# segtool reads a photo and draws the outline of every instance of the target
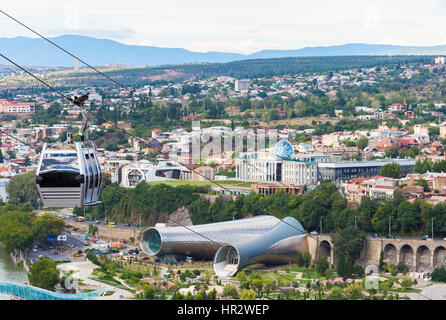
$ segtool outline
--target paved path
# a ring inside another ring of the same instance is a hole
[[[434,284],[431,286],[423,288],[421,294],[415,293],[409,293],[399,294],[403,296],[406,295],[412,300],[430,300],[428,299],[437,300],[446,300],[446,284]]]
[[[93,271],[97,266],[89,261],[83,261],[79,262],[74,262],[57,265],[59,269],[68,270],[79,270],[72,276],[82,280],[83,284],[91,285],[99,287],[105,287],[111,291],[115,291],[113,295],[100,297],[99,299],[104,300],[110,300],[129,299],[135,296],[129,291],[114,287],[92,279],[88,279],[90,278]]]

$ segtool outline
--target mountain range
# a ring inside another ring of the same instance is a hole
[[[244,54],[225,52],[195,52],[180,48],[168,48],[149,46],[128,45],[116,41],[77,35],[61,35],[49,39],[92,65],[103,66],[114,64],[124,64],[131,67],[197,63],[222,63],[242,60],[293,57],[338,56],[367,55],[446,55],[446,45],[434,46],[404,46],[367,44],[359,43],[330,46],[307,47],[295,50],[264,50],[251,54]],[[74,63],[72,58],[41,38],[16,37],[14,38],[0,38],[0,52],[22,65],[31,66],[73,67]],[[7,61],[3,62],[0,58],[0,64],[7,64]]]

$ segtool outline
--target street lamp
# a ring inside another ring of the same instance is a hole
[[[325,218],[321,216],[320,216],[320,234],[322,234],[322,220]]]
[[[432,237],[431,237],[433,241],[434,239],[434,217],[430,218],[432,219],[431,226]]]
[[[391,216],[389,216],[389,239],[391,236]]]

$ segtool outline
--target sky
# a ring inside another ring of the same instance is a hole
[[[320,46],[339,45],[347,43],[363,43],[426,46],[446,44],[446,0],[373,0],[303,0],[219,0],[174,0],[154,1],[128,0],[122,1],[108,0],[70,1],[44,0],[34,1],[14,0],[1,3],[0,9],[47,36],[55,36],[65,34],[77,34],[114,40],[128,44],[181,48],[202,52],[213,51],[232,52],[248,54],[267,49],[297,49],[310,46]],[[0,17],[0,37],[14,37],[19,36],[36,37],[32,33],[1,14]]]

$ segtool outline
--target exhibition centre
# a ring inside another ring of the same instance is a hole
[[[205,260],[214,260],[214,270],[219,277],[231,277],[246,266],[257,263],[272,265],[285,264],[296,261],[297,254],[308,251],[305,232],[301,224],[295,218],[287,217],[281,220],[273,216],[262,215],[244,219],[192,226],[168,227],[164,225],[160,225],[144,230],[141,236],[141,248],[148,256],[157,256],[163,261],[167,262],[189,257]]]

